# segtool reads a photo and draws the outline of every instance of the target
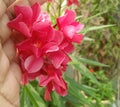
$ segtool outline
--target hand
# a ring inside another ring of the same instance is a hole
[[[7,24],[12,16],[11,14],[13,14],[13,6],[16,5],[31,5],[37,1],[38,2],[42,4],[43,3],[48,0],[0,0],[0,107],[19,107],[19,90],[20,86],[19,86],[21,78],[21,71],[18,64],[16,62],[17,58],[16,57],[16,52],[13,40],[12,40],[10,35],[12,35],[12,34],[11,30],[7,27]]]

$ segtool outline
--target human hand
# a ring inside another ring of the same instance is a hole
[[[43,3],[48,0],[0,0],[0,107],[19,107],[19,92],[20,86],[19,86],[21,78],[21,71],[18,64],[16,62],[17,58],[16,57],[16,52],[13,40],[12,40],[10,35],[12,35],[12,31],[7,27],[7,23],[11,20],[9,19],[12,18],[12,14],[14,14],[14,13],[13,9],[14,5],[31,5],[36,2]]]

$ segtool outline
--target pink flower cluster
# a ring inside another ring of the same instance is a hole
[[[78,33],[83,27],[84,25],[77,22],[75,20],[76,15],[74,11],[70,10],[66,10],[65,14],[62,16],[57,18],[55,27],[53,26],[47,13],[41,11],[40,5],[36,2],[32,7],[22,6],[15,6],[14,9],[16,16],[16,18],[9,22],[8,25],[11,28],[19,32],[22,37],[23,35],[24,39],[24,40],[16,44],[17,49],[20,60],[20,64],[22,71],[23,76],[22,81],[23,84],[28,84],[29,80],[33,80],[37,78],[39,85],[46,88],[44,96],[45,101],[46,100],[51,100],[50,94],[54,89],[59,95],[64,96],[67,94],[67,85],[65,81],[63,80],[62,76],[65,71],[69,61],[71,61],[71,60],[68,55],[69,53],[73,52],[74,49],[73,42],[80,43],[83,37],[83,35]]]

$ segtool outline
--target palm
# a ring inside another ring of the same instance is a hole
[[[15,56],[16,56],[14,45],[13,41],[12,40],[10,35],[12,35],[12,34],[11,30],[7,27],[7,23],[8,23],[12,15],[10,14],[13,13],[13,9],[12,9],[15,4],[21,5],[28,5],[32,4],[37,1],[41,3],[42,3],[48,0],[26,0],[0,0],[0,9],[1,7],[0,14],[0,106],[3,107],[19,107],[19,83],[21,79],[21,72],[19,66],[17,65]],[[6,12],[7,8],[9,5],[10,7],[8,8],[9,10],[9,12]]]

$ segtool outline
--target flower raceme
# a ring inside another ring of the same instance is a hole
[[[68,56],[72,51],[73,53],[74,49],[73,42],[78,43],[80,43],[83,37],[83,35],[77,33],[83,28],[83,24],[80,23],[75,21],[75,19],[76,15],[74,11],[70,10],[66,10],[65,15],[61,16],[56,19],[57,21],[56,25],[59,29],[55,29],[53,26],[49,16],[47,13],[41,11],[40,5],[36,2],[32,7],[24,6],[15,6],[14,9],[16,16],[16,18],[9,22],[8,26],[13,29],[13,32],[15,30],[21,34],[19,35],[24,37],[24,40],[16,44],[16,47],[18,51],[18,56],[20,60],[20,64],[22,71],[23,76],[22,80],[22,84],[26,84],[31,80],[38,78],[39,85],[46,88],[45,92],[44,97],[47,101],[51,100],[50,94],[54,89],[59,95],[64,96],[67,94],[67,85],[62,76],[65,71],[69,61],[71,61],[70,57]]]

